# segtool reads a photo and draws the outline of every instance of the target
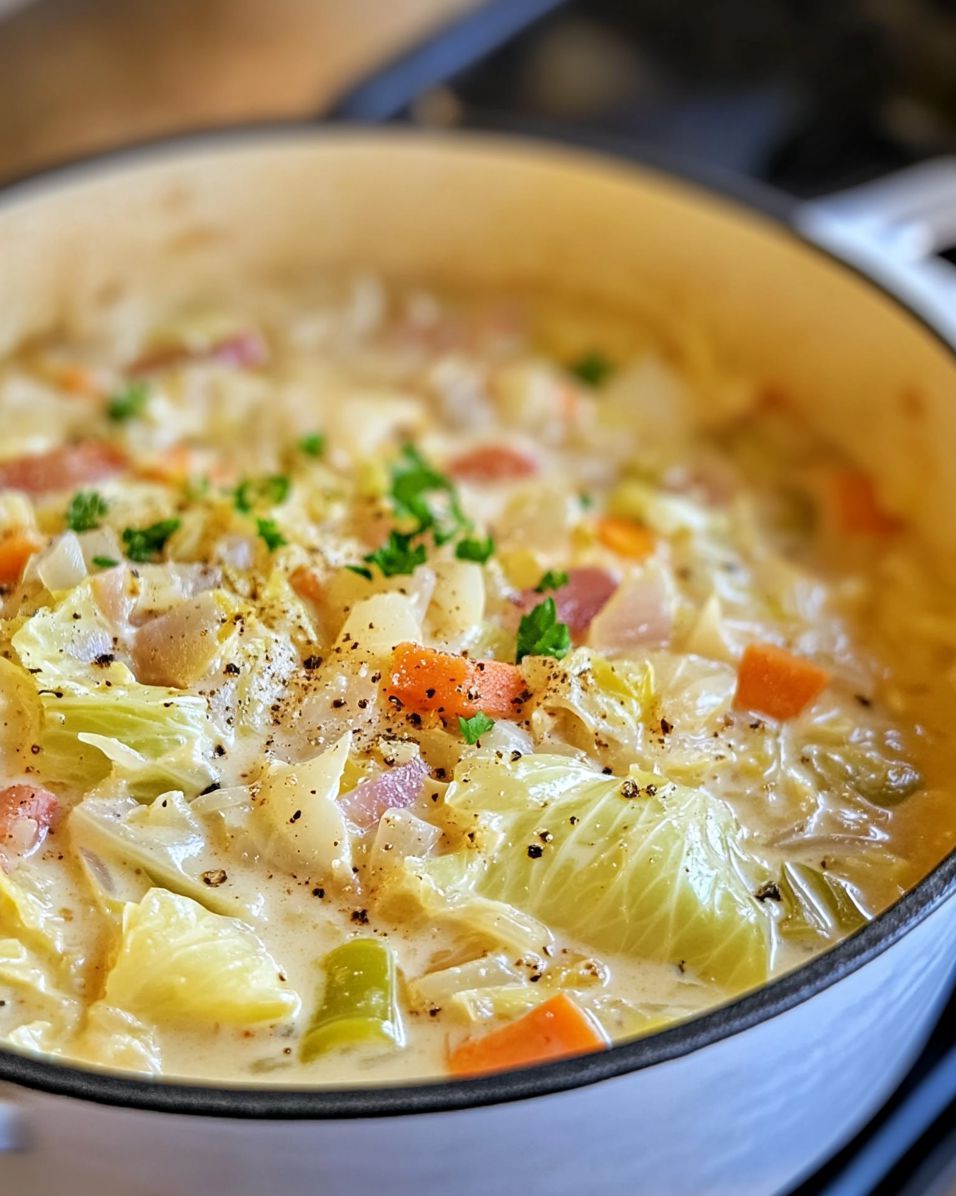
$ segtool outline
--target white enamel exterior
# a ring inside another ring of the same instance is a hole
[[[534,1100],[465,1111],[383,1119],[318,1122],[240,1122],[114,1109],[22,1090],[12,1096],[23,1117],[23,1152],[0,1156],[0,1191],[38,1196],[195,1196],[199,1193],[227,1193],[231,1196],[380,1196],[582,1196],[765,1196],[785,1190],[848,1139],[875,1112],[911,1062],[932,1023],[947,990],[956,953],[956,902],[949,902],[875,960],[787,1013],[683,1057],[593,1086]]]
[[[561,151],[385,134],[321,137],[312,134],[150,157],[14,192],[0,212],[0,349],[59,321],[84,320],[119,287],[209,291],[236,285],[237,277],[348,262],[377,265],[389,273],[493,285],[543,286],[638,310],[670,329],[715,340],[725,364],[765,379],[880,475],[886,498],[920,524],[945,565],[956,559],[956,366],[949,352],[928,332],[861,280],[800,244],[770,221],[656,175]],[[786,1012],[679,1058],[563,1094],[477,1109],[380,1119],[273,1122],[232,1121],[119,1109],[12,1087],[2,1093],[12,1111],[0,1124],[0,1141],[23,1148],[0,1156],[0,1193],[85,1196],[195,1196],[200,1192],[326,1196],[572,1196],[764,1196],[784,1190],[846,1140],[879,1106],[918,1051],[946,991],[956,947],[956,901],[949,900],[880,955]]]

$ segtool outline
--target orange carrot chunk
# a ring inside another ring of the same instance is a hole
[[[403,706],[418,712],[436,711],[447,720],[457,717],[472,717],[480,710],[492,717],[514,717],[525,689],[520,672],[515,665],[494,661],[473,662],[464,657],[442,652],[412,643],[402,643],[394,649],[389,680],[386,690],[388,696],[398,699]]]
[[[626,517],[606,516],[597,520],[596,528],[598,539],[606,547],[620,556],[633,560],[642,560],[651,554],[655,547],[655,538],[653,532],[644,525]]]
[[[901,529],[901,522],[882,508],[875,493],[871,479],[861,471],[850,468],[835,471],[830,477],[830,496],[837,529],[849,535],[889,535]]]
[[[797,716],[819,695],[828,682],[828,674],[821,668],[774,645],[761,643],[748,645],[739,664],[737,686],[734,702],[736,708],[755,712],[777,719],[789,719]]]
[[[13,585],[17,583],[29,558],[42,546],[43,541],[35,532],[27,530],[16,530],[5,535],[0,541],[0,585]]]
[[[562,993],[551,998],[517,1020],[481,1037],[466,1040],[450,1052],[448,1058],[449,1071],[456,1076],[473,1076],[546,1062],[603,1049],[608,1042],[586,1013],[569,997]]]

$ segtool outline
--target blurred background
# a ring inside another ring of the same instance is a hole
[[[612,133],[764,179],[800,195],[816,194],[956,147],[956,2],[949,0],[580,0],[558,5],[550,17],[449,87],[427,89],[411,108],[414,119],[436,122],[548,124]],[[197,127],[320,114],[352,84],[453,17],[482,7],[478,0],[157,0],[0,0],[0,180],[103,148]],[[511,0],[511,12],[549,7]]]
[[[408,120],[423,124],[511,129],[599,142],[727,177],[760,180],[799,198],[820,196],[939,155],[956,154],[956,0],[527,0],[0,0],[0,183],[72,158],[173,133],[260,121],[343,118]],[[956,1004],[951,1004],[923,1057],[896,1096],[860,1137],[799,1191],[802,1196],[956,1196]],[[361,85],[395,62],[386,87]]]

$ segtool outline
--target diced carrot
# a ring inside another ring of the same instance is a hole
[[[513,718],[519,711],[526,686],[516,665],[495,661],[473,662],[464,657],[409,643],[402,643],[395,648],[386,693],[417,713],[435,711],[447,719],[470,717],[481,711],[492,717]]]
[[[449,474],[458,479],[480,483],[515,480],[531,476],[537,472],[537,462],[529,455],[507,446],[497,445],[480,446],[455,458],[448,465]]]
[[[851,535],[887,536],[901,529],[901,522],[882,508],[875,493],[871,479],[862,471],[850,468],[835,471],[830,477],[829,496],[838,530]]]
[[[181,483],[199,471],[195,467],[195,454],[189,446],[181,443],[173,445],[160,456],[143,461],[138,465],[137,473],[144,478],[165,483]]]
[[[317,605],[323,602],[325,596],[325,589],[317,573],[306,566],[299,566],[292,573],[289,580],[293,590],[301,598]]]
[[[655,547],[655,538],[653,532],[644,525],[628,518],[615,516],[605,516],[597,520],[596,530],[598,538],[603,545],[619,555],[632,560],[642,560],[651,554]]]
[[[100,397],[100,388],[94,375],[90,369],[77,363],[57,366],[51,371],[52,379],[58,387],[73,395],[89,398]]]
[[[0,585],[13,585],[18,581],[29,558],[42,546],[43,540],[35,531],[22,529],[13,531],[0,538]]]
[[[586,1013],[567,994],[559,993],[520,1018],[484,1036],[466,1040],[448,1053],[448,1069],[455,1076],[475,1076],[574,1056],[606,1048],[608,1042]]]
[[[798,716],[824,689],[829,679],[825,670],[772,644],[761,643],[748,645],[739,664],[737,687],[733,703],[736,708],[755,712],[777,719],[788,719]]]
[[[113,476],[126,468],[126,456],[118,446],[108,441],[89,440],[78,443],[64,445],[46,452],[7,460],[0,462],[0,487],[21,490],[31,494],[71,489]]]

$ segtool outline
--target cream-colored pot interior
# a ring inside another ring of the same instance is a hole
[[[378,131],[254,135],[145,152],[16,188],[0,209],[0,351],[66,321],[84,323],[123,292],[201,295],[308,268],[370,267],[387,275],[468,285],[543,288],[640,313],[713,340],[723,364],[782,392],[874,475],[888,505],[911,516],[956,574],[956,360],[927,330],[863,280],[807,246],[769,218],[657,173],[582,153],[484,137]]]

